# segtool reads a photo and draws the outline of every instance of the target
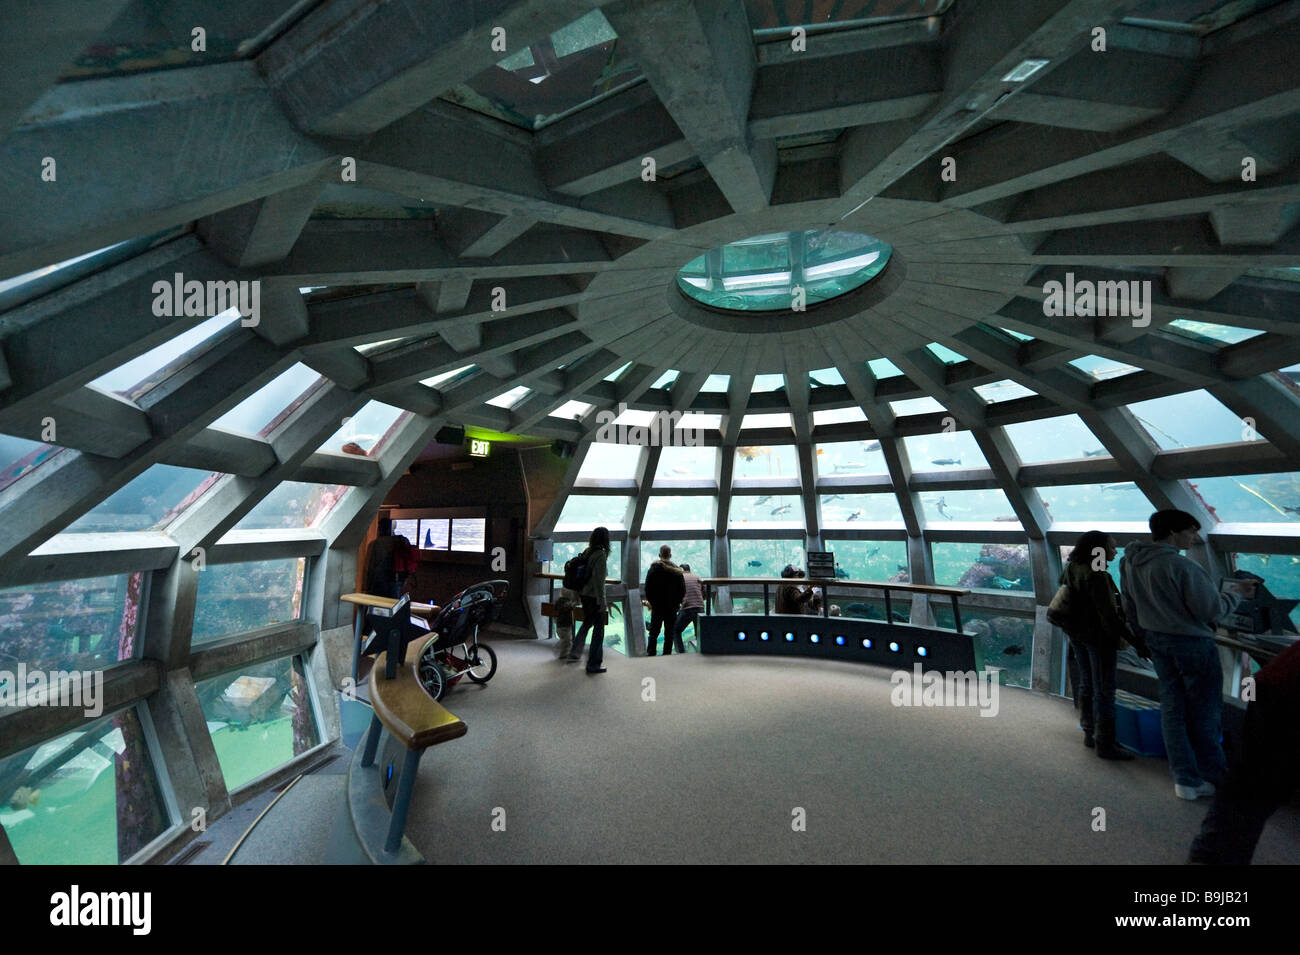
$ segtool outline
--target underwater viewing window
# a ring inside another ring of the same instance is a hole
[[[785,311],[824,302],[859,288],[879,275],[889,262],[892,246],[872,236],[832,229],[766,234],[731,243],[691,260],[678,271],[677,284],[683,294],[710,308],[749,312]]]

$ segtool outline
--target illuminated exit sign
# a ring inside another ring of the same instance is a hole
[[[490,443],[488,440],[476,439],[471,439],[470,446],[470,455],[478,457],[487,457],[490,452]]]

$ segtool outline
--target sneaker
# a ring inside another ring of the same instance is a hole
[[[1191,801],[1203,796],[1212,796],[1215,792],[1214,784],[1204,781],[1195,786],[1190,786],[1179,784],[1175,784],[1175,793],[1180,798]]]
[[[590,675],[591,674],[599,674],[607,672],[607,668],[602,666],[593,669],[589,668],[586,672]]]

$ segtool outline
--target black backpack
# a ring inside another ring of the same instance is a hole
[[[589,577],[589,568],[587,552],[582,552],[565,563],[563,584],[564,588],[576,592],[580,592],[587,582]]]

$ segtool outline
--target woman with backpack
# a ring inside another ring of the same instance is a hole
[[[1115,691],[1117,656],[1122,641],[1133,643],[1140,654],[1146,655],[1145,647],[1129,630],[1120,605],[1119,591],[1106,568],[1117,552],[1116,540],[1104,532],[1093,530],[1080,536],[1069,555],[1060,580],[1062,588],[1049,611],[1049,619],[1065,631],[1078,662],[1078,682],[1075,690],[1086,747],[1095,747],[1098,757],[1110,760],[1131,760],[1133,756],[1117,746],[1115,739]]]
[[[604,673],[603,658],[604,631],[607,608],[605,585],[607,562],[610,551],[610,540],[608,528],[601,526],[594,529],[590,536],[588,546],[574,561],[586,567],[577,591],[581,598],[584,617],[582,625],[574,638],[573,645],[567,660],[574,663],[580,658],[589,630],[593,630],[586,668],[588,674]],[[566,564],[566,578],[570,568]]]

